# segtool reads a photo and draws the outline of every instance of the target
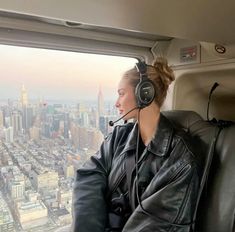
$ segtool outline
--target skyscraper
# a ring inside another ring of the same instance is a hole
[[[69,113],[65,113],[64,116],[64,138],[69,138],[69,132],[70,122]]]
[[[22,114],[21,116],[20,112],[16,111],[13,111],[11,117],[12,126],[14,131],[14,135],[18,135],[17,134],[22,132],[23,125],[22,124],[23,120],[22,122]]]
[[[82,112],[80,118],[80,125],[84,127],[89,127],[89,117],[87,112]]]
[[[13,181],[9,183],[11,197],[14,199],[20,199],[24,197],[25,188],[25,184],[24,180],[11,180]]]
[[[33,108],[28,106],[28,95],[24,85],[22,85],[21,91],[21,95],[20,99],[22,108],[22,123],[23,129],[27,131],[32,127],[33,121]]]
[[[98,109],[99,117],[104,115],[105,114],[104,109],[104,103],[103,94],[101,88],[102,87],[99,87],[98,98]]]
[[[12,143],[14,141],[13,132],[13,127],[9,127],[4,129],[5,137],[5,141],[8,143]]]
[[[4,126],[4,118],[3,111],[0,110],[0,128]]]
[[[29,128],[31,128],[33,124],[33,109],[32,107],[28,107],[24,106],[23,109],[23,128],[27,130],[29,130]]]
[[[24,85],[22,85],[21,92],[21,100],[20,98],[21,102],[22,107],[26,107],[28,104],[28,95]]]
[[[107,135],[108,131],[109,119],[107,116],[100,116],[99,119],[99,127],[100,131],[104,134],[102,135]]]

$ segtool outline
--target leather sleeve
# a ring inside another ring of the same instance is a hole
[[[106,138],[102,144],[100,149],[95,155],[90,158],[81,169],[77,170],[74,186],[73,193],[73,220],[72,231],[81,232],[104,232],[107,221],[107,208],[105,198],[105,193],[107,189],[107,178],[110,166],[111,166],[112,147],[112,135]]]
[[[128,220],[122,232],[150,232],[154,231],[163,232],[163,231],[186,232],[190,231],[190,224],[192,220],[199,188],[200,176],[200,172],[196,162],[192,161],[189,162],[181,159],[181,162],[176,163],[166,169],[161,169],[153,179],[146,190],[145,194],[142,195],[142,201],[143,210],[139,204]]]

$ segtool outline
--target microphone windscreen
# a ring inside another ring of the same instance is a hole
[[[114,124],[114,122],[113,121],[109,121],[109,126],[113,126]]]

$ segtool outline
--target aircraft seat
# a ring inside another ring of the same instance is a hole
[[[208,122],[201,118],[201,116],[195,112],[191,111],[174,110],[172,111],[166,111],[162,113],[176,126],[180,127],[189,132],[195,140],[199,140],[202,150],[204,164],[209,171],[204,177],[205,182],[198,206],[195,223],[196,231],[199,232],[234,232],[235,230],[235,172],[235,124],[224,128],[219,132],[219,127]],[[207,157],[213,154],[212,161]],[[215,142],[215,146],[213,150],[213,140]],[[218,136],[216,136],[218,132]]]

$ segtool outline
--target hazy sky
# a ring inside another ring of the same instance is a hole
[[[85,54],[50,50],[0,45],[0,99],[19,99],[22,83],[24,85],[28,93],[28,99],[37,99],[42,98],[46,100],[74,100],[87,98],[88,99],[96,99],[100,85],[105,99],[106,100],[114,100],[117,95],[116,90],[117,84],[123,72],[133,67],[136,61],[135,59],[110,56]]]

